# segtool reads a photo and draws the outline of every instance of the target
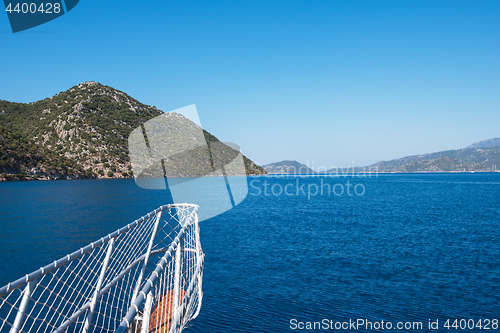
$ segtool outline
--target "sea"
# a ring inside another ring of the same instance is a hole
[[[310,176],[268,176],[248,177],[248,196],[234,208],[200,223],[202,248],[206,256],[203,279],[203,305],[199,316],[184,332],[401,332],[500,332],[500,173],[430,173],[426,174],[366,174]],[[133,179],[0,182],[0,282],[1,286],[43,266],[121,227],[171,200],[166,190],[148,190],[137,187]]]

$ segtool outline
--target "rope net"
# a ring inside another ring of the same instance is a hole
[[[202,303],[202,277],[204,256],[200,246],[197,205],[177,204],[163,206],[107,236],[32,273],[7,285],[0,289],[0,332],[55,332],[105,332],[156,333],[181,332],[187,323],[197,317]]]

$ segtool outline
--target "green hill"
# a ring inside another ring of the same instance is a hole
[[[147,121],[165,113],[155,107],[143,104],[122,92],[95,82],[84,82],[54,96],[32,103],[16,103],[0,100],[0,179],[66,179],[89,178],[132,178],[132,168],[128,154],[128,137],[133,130]],[[249,159],[244,157],[246,174],[261,174],[266,172]],[[215,136],[203,130],[206,142],[220,142]]]

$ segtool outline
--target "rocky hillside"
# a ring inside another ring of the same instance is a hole
[[[263,169],[269,174],[315,174],[315,171],[314,171],[305,165],[299,162],[290,160],[286,160],[279,162],[273,163],[262,166]]]
[[[65,179],[88,178],[124,178],[132,177],[132,169],[128,154],[128,137],[133,130],[145,122],[162,114],[156,107],[143,104],[122,92],[95,82],[84,82],[54,96],[29,104],[0,101],[0,179]],[[246,174],[260,174],[266,172],[244,156]],[[207,142],[220,142],[216,137],[203,130]]]

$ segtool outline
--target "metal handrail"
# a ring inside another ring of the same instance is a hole
[[[32,294],[38,284],[37,280],[52,271],[107,243],[106,255],[100,269],[99,279],[89,300],[82,304],[60,323],[52,333],[59,333],[64,331],[79,318],[86,313],[83,324],[82,333],[88,333],[92,321],[95,307],[100,298],[104,295],[133,268],[142,261],[144,262],[135,286],[127,313],[118,326],[117,332],[123,333],[127,330],[148,297],[150,307],[153,296],[152,289],[160,275],[165,274],[166,264],[175,250],[175,272],[176,276],[175,289],[175,307],[171,333],[180,324],[186,308],[190,306],[191,297],[184,297],[181,302],[179,299],[180,281],[178,277],[182,264],[179,260],[184,249],[183,240],[187,229],[194,225],[194,235],[190,234],[191,239],[196,238],[196,248],[186,249],[186,253],[194,253],[196,257],[196,267],[186,289],[186,295],[191,295],[194,291],[194,287],[198,284],[197,305],[196,313],[186,321],[194,319],[199,313],[202,297],[201,282],[204,258],[199,242],[198,206],[191,204],[170,204],[162,206],[122,228],[76,251],[0,288],[0,297],[11,295],[12,291],[26,287],[21,291],[22,299],[18,305],[11,305],[17,312],[14,322],[11,327],[10,333],[17,333],[21,329]],[[156,217],[146,252],[134,259],[115,276],[103,286],[106,275],[108,264],[113,253],[115,240],[121,235],[153,217]],[[178,219],[181,228],[169,246],[153,250],[153,243],[163,211],[167,209],[184,208],[193,208],[189,216]],[[151,255],[155,255],[160,253],[165,253],[156,266],[155,270],[142,283],[143,277]],[[149,323],[149,317],[143,319],[143,323]],[[178,328],[182,331],[182,325]]]
[[[45,266],[25,276],[7,284],[5,287],[0,288],[0,297],[17,288],[20,288],[30,281],[31,281],[63,265],[68,262],[77,258],[95,248],[102,246],[103,244],[125,232],[135,227],[141,223],[159,212],[169,208],[174,208],[179,206],[199,208],[197,205],[184,203],[185,204],[172,204],[164,205],[147,214],[110,234],[72,253],[65,256],[51,264]]]

